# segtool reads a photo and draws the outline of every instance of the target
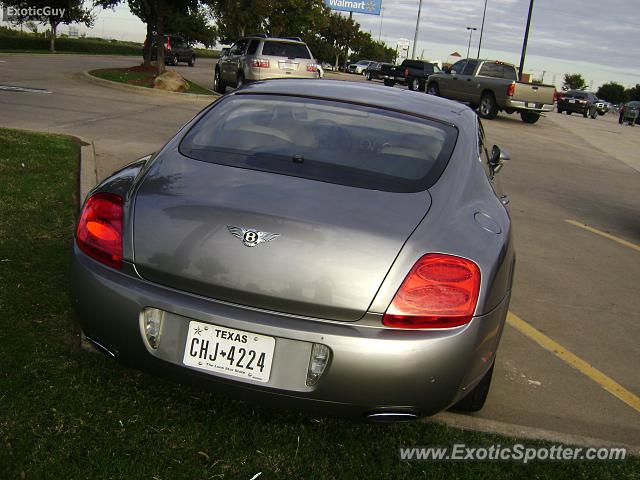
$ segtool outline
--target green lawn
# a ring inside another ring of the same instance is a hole
[[[138,86],[153,88],[153,82],[156,76],[155,68],[151,67],[147,68],[139,67],[102,69],[90,71],[91,75],[108,80]],[[185,78],[189,85],[189,89],[186,93],[209,95],[213,95],[214,93],[196,83],[192,82]]]
[[[0,366],[0,479],[249,479],[261,471],[260,479],[311,479],[516,478],[638,478],[640,463],[637,458],[615,462],[540,462],[523,466],[513,463],[411,463],[399,461],[397,448],[404,445],[449,445],[458,441],[468,445],[513,444],[511,439],[466,432],[424,422],[396,425],[372,425],[330,418],[316,418],[299,413],[274,411],[204,392],[127,368],[105,357],[80,351],[69,293],[69,261],[77,199],[78,146],[67,137],[0,129]]]

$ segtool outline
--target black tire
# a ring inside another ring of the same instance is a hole
[[[455,404],[450,410],[454,410],[464,412],[476,412],[482,409],[485,403],[490,387],[494,366],[492,365],[480,382],[462,399]]]
[[[245,82],[245,78],[243,73],[241,72],[239,72],[236,78],[236,89],[241,89]]]
[[[178,55],[176,54],[174,54],[172,58],[171,65],[176,66],[178,65],[179,61]]]
[[[440,96],[438,84],[434,83],[430,83],[427,87],[426,93],[429,94],[436,96]]]
[[[420,87],[419,82],[417,79],[411,79],[408,86],[410,90],[414,91],[418,91]]]
[[[498,114],[498,109],[496,101],[493,93],[488,92],[482,95],[480,104],[478,107],[478,112],[481,118],[487,119],[491,120],[496,118]]]
[[[227,86],[221,77],[220,70],[216,68],[214,73],[214,77],[213,90],[217,93],[221,94],[225,94]]]
[[[195,63],[195,55],[192,55],[188,63],[189,68],[190,67],[193,67]]]
[[[596,119],[598,117],[598,113],[597,110],[594,110],[592,114],[591,112],[590,118],[591,116],[591,119]]]
[[[557,112],[558,114],[562,114],[563,112],[563,110],[559,108],[558,108]]]
[[[395,82],[391,80],[387,79],[384,80],[384,85],[386,86],[393,87],[395,84]]]
[[[569,111],[566,111],[566,114],[570,116],[570,114],[571,116],[573,112]]]
[[[367,81],[372,81],[372,76],[371,72],[367,72],[366,77]]]
[[[586,108],[583,113],[583,117],[586,118],[588,118],[589,114],[589,108]]]
[[[534,112],[526,111],[521,111],[520,114],[521,118],[523,122],[529,124],[533,124],[537,122],[540,118],[540,114]]]

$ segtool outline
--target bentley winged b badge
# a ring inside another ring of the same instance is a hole
[[[242,240],[243,244],[248,247],[254,247],[260,243],[264,243],[269,242],[280,236],[280,234],[259,231],[254,229],[245,229],[245,228],[227,225],[229,232],[234,236]]]

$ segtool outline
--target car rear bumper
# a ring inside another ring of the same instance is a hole
[[[245,80],[252,81],[285,78],[318,78],[318,72],[296,71],[265,71],[265,69],[253,68],[245,69]]]
[[[542,113],[543,112],[548,112],[553,111],[553,104],[542,104],[522,101],[512,100],[507,100],[505,108],[510,109],[524,110],[528,110]]]
[[[314,410],[326,414],[345,414],[360,417],[372,412],[408,412],[419,416],[434,414],[450,406],[461,398],[477,383],[492,364],[507,313],[509,295],[489,314],[474,318],[467,326],[446,330],[418,331],[396,330],[353,322],[315,320],[243,307],[215,301],[148,282],[136,275],[133,266],[125,265],[127,274],[108,268],[83,255],[74,244],[73,259],[74,302],[83,331],[89,338],[127,364],[238,397],[266,404]],[[208,373],[182,364],[190,320],[270,336],[276,338],[271,375],[267,383]],[[140,326],[141,312],[146,306],[166,311],[159,348],[155,351],[146,344]],[[331,351],[331,358],[323,375],[315,386],[307,386],[306,377],[313,343],[325,344]]]

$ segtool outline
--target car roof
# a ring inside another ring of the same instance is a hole
[[[423,93],[361,82],[357,82],[321,79],[273,79],[250,83],[233,94],[274,94],[306,97],[355,103],[399,111],[440,120],[455,125],[461,121],[463,112],[472,112],[466,105]]]
[[[293,43],[306,45],[304,41],[298,40],[296,40],[292,38],[270,37],[252,36],[246,36],[248,37],[244,37],[240,40],[248,39],[251,40],[256,39],[254,40],[275,41]]]

